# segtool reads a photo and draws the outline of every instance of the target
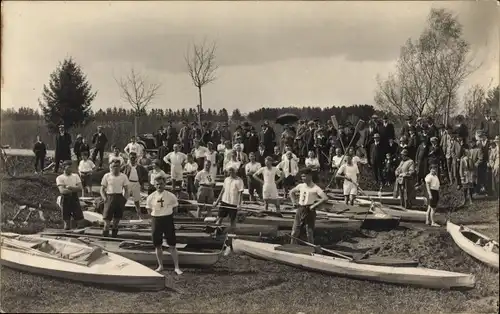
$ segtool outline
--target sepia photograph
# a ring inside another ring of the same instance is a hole
[[[500,81],[500,6],[496,0],[470,1],[9,1],[1,3],[0,239],[0,313],[499,313]]]

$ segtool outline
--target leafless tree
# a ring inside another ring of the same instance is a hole
[[[188,48],[185,58],[189,74],[195,87],[198,89],[199,103],[197,107],[198,111],[198,122],[201,126],[202,104],[203,106],[202,97],[202,88],[216,79],[215,73],[218,68],[218,66],[215,61],[216,55],[216,46],[215,42],[209,45],[204,42],[201,44],[194,44]]]
[[[379,80],[379,85],[375,98],[376,103],[383,109],[395,112],[420,116],[424,114],[443,117],[444,123],[448,123],[449,116],[457,104],[457,91],[467,77],[478,68],[472,65],[474,58],[469,55],[470,50],[468,43],[462,39],[462,26],[450,12],[443,9],[432,9],[428,18],[428,26],[422,33],[417,41],[408,40],[402,48],[396,71],[390,75],[385,81]]]
[[[132,106],[135,112],[134,125],[134,133],[136,137],[138,132],[137,127],[138,117],[143,114],[148,106],[154,99],[158,95],[158,91],[162,84],[155,82],[150,82],[147,76],[139,72],[133,68],[131,68],[130,72],[125,76],[115,80],[120,90],[120,96],[122,100]]]

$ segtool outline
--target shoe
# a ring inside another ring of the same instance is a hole
[[[103,230],[102,234],[104,238],[105,237],[109,237],[109,230]]]
[[[112,237],[115,238],[118,236],[118,229],[112,229]]]

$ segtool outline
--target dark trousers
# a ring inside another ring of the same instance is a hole
[[[99,167],[101,167],[103,166],[104,152],[104,148],[95,148],[93,151],[91,159],[95,163],[98,152],[99,154]]]
[[[40,171],[43,171],[44,167],[45,159],[45,155],[36,155],[35,158],[35,171],[38,171],[38,165],[40,165]]]
[[[372,167],[373,172],[375,181],[379,184],[384,183],[383,172],[383,166],[380,164],[373,164]]]

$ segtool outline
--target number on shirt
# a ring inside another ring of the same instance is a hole
[[[212,181],[211,175],[208,175],[207,177],[207,181],[211,183]]]

